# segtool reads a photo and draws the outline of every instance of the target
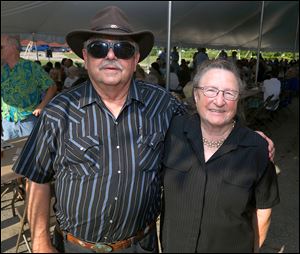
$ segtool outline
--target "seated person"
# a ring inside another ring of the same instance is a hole
[[[54,68],[53,68],[49,71],[49,75],[51,78],[55,83],[57,87],[57,93],[61,92],[62,90],[62,84],[60,76],[60,71],[58,69]]]
[[[150,69],[149,76],[153,76],[157,79],[155,79],[152,77],[150,77],[151,80],[155,80],[157,81],[152,83],[157,83],[157,84],[164,87],[165,86],[165,82],[162,74],[160,70],[159,64],[157,62],[153,62],[151,65]]]
[[[266,109],[274,111],[278,108],[279,104],[279,98],[281,90],[281,83],[278,78],[278,73],[274,71],[271,72],[266,74],[266,78],[263,82],[262,89],[264,93],[264,101],[271,95],[273,95],[271,101],[273,101],[277,100],[277,103],[271,107],[266,107]]]
[[[170,91],[173,91],[178,92],[182,91],[182,87],[180,86],[178,77],[176,73],[175,74],[175,70],[171,64],[170,69],[170,80],[169,87]]]
[[[68,72],[67,77],[64,82],[64,89],[68,89],[72,87],[73,83],[79,79],[79,71],[78,67],[72,66],[68,68]]]
[[[143,80],[143,82],[146,78],[146,73],[142,67],[138,64],[137,63],[135,74],[135,79],[138,80]]]
[[[177,74],[178,76],[179,81],[181,86],[184,87],[191,79],[191,72],[188,66],[186,61],[184,60],[186,59],[182,59],[181,62],[180,68]]]
[[[184,86],[183,91],[183,92],[185,96],[185,98],[193,98],[193,85],[192,81],[190,81]]]
[[[74,83],[73,81],[72,87],[74,87],[84,82],[88,79],[88,74],[86,69],[82,67],[77,67],[79,72],[79,77]]]
[[[193,93],[194,88],[193,87],[193,83],[194,82],[190,81],[183,87],[183,93],[185,97],[183,100],[184,104],[185,104],[188,111],[189,112],[194,112],[196,109]]]

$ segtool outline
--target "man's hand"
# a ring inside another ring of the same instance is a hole
[[[260,135],[268,142],[268,146],[269,156],[270,160],[274,163],[275,151],[275,146],[272,140],[266,136],[263,132],[259,131],[255,131]]]
[[[39,116],[42,110],[43,109],[38,106],[33,112],[34,113],[31,113],[37,117]]]
[[[55,84],[53,85],[47,89],[47,91],[42,101],[36,108],[33,112],[33,116],[34,114],[37,118],[41,113],[41,112],[43,109],[47,104],[55,95],[57,91],[57,87]]]

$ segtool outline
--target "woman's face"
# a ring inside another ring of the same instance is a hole
[[[220,69],[211,69],[206,72],[198,83],[198,87],[206,88],[210,86],[212,91],[216,89],[222,90],[214,97],[209,97],[204,94],[204,89],[196,89],[194,94],[196,103],[197,110],[200,116],[202,122],[209,125],[213,127],[223,127],[228,124],[232,124],[233,119],[236,114],[237,110],[238,96],[236,100],[231,100],[225,99],[223,90],[227,93],[226,97],[230,98],[235,95],[239,92],[239,87],[238,82],[235,77],[233,73],[229,71]],[[207,94],[208,95],[214,94],[210,90]]]

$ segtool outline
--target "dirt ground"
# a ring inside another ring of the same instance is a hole
[[[280,252],[289,253],[299,253],[299,98],[293,98],[292,104],[287,108],[281,110],[278,114],[275,122],[272,122],[268,127],[267,133],[274,142],[276,147],[275,163],[280,168],[281,172],[278,177],[280,189],[280,196],[281,202],[273,209],[271,225],[267,238],[261,252],[266,253],[276,253]],[[12,193],[10,191],[1,198],[1,253],[14,253],[19,226],[17,217],[12,217],[11,203]],[[25,244],[21,244],[19,252],[27,252]],[[1,186],[1,194],[5,187]],[[17,204],[20,204],[20,200]]]

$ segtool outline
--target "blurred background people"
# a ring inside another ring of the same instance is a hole
[[[71,88],[74,82],[78,80],[80,75],[78,67],[72,66],[71,65],[68,69],[68,73],[66,79],[65,79],[63,88],[66,89],[67,89]]]

